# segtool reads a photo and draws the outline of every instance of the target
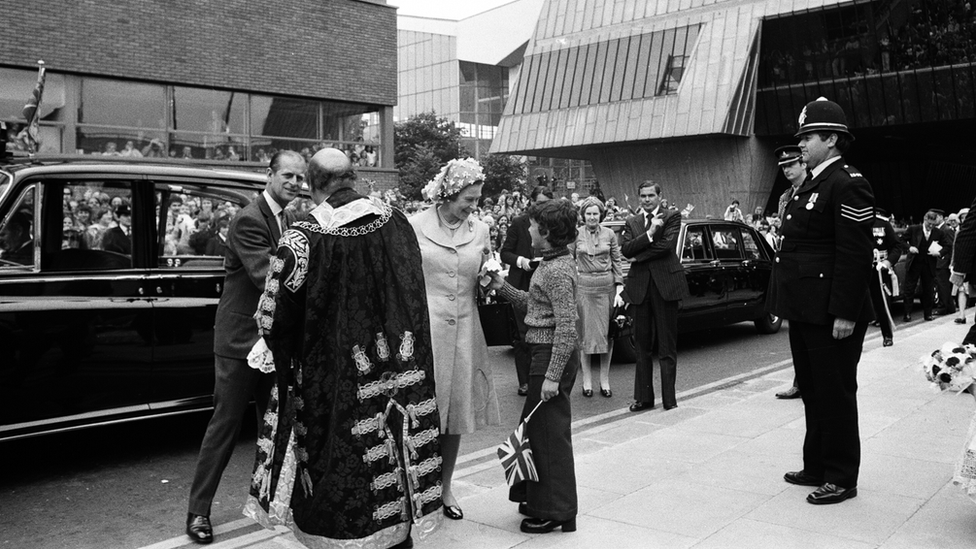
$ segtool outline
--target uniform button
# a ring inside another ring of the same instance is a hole
[[[452,326],[453,326],[457,323],[456,322],[454,319],[450,319],[449,321],[448,319],[448,324]]]
[[[776,257],[775,260],[776,263],[779,263],[780,262],[780,258],[778,257]]]
[[[799,196],[797,195],[798,196],[794,196],[794,200],[797,201],[799,200]]]
[[[452,278],[456,277],[456,272],[452,270],[447,272],[448,276]]]
[[[819,278],[823,278],[823,273],[820,273],[819,276]]]
[[[454,301],[456,299],[455,295],[451,294],[450,294],[447,296],[450,301]]]
[[[792,219],[792,214],[787,214],[786,219],[788,220]]]

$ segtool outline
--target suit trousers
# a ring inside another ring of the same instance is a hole
[[[530,515],[536,518],[563,521],[573,518],[578,514],[578,504],[571,428],[572,418],[570,398],[579,365],[579,355],[575,350],[564,368],[557,395],[539,406],[527,424],[525,433],[529,440],[539,478],[538,482],[519,481],[510,488],[509,499],[515,502],[525,502]],[[529,378],[529,391],[520,420],[530,413],[541,399],[541,390],[552,352],[552,344],[532,344],[532,363]]]
[[[924,259],[918,256],[913,262],[912,268],[907,271],[902,294],[905,314],[910,314],[912,310],[914,301],[914,295],[918,284],[921,283],[922,287],[922,294],[921,299],[924,315],[929,317],[932,313],[934,298],[933,294],[934,280],[934,274],[928,265],[919,265]]]
[[[803,447],[803,471],[815,476],[822,476],[825,482],[848,488],[857,486],[860,458],[860,447],[857,404],[857,368],[867,327],[866,321],[857,323],[852,334],[846,338],[837,341],[832,335],[833,326],[790,321],[789,334],[793,360],[805,410],[806,432]]]
[[[529,371],[532,358],[531,353],[531,345],[525,341],[527,329],[524,319],[526,313],[515,308],[514,313],[519,336],[518,340],[513,343],[514,358],[518,382],[520,387],[529,383]]]
[[[893,338],[893,332],[892,327],[889,321],[889,314],[888,299],[882,286],[882,278],[887,282],[891,279],[887,271],[883,271],[879,276],[877,271],[874,269],[870,279],[870,293],[876,321],[877,321],[884,338]]]
[[[654,403],[655,397],[653,383],[653,366],[652,355],[657,355],[660,369],[662,400],[665,407],[669,408],[676,405],[675,384],[676,380],[677,338],[677,314],[679,301],[665,301],[652,280],[649,284],[643,303],[636,305],[634,323],[637,357],[635,377],[634,398],[636,402]]]
[[[215,355],[214,411],[201,444],[196,470],[190,493],[188,512],[209,517],[211,504],[223,473],[231,457],[240,432],[244,413],[251,399],[255,400],[257,425],[259,429],[267,406],[275,376],[271,374],[264,374],[248,366],[246,360]]]
[[[950,282],[950,270],[948,266],[936,268],[935,284],[937,288],[938,298],[937,307],[946,314],[951,314],[955,312],[956,307],[955,300],[951,294],[952,285]]]

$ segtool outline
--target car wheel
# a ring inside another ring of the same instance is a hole
[[[778,332],[782,325],[782,318],[779,317],[770,313],[767,313],[762,317],[754,321],[757,331],[761,334],[773,334]]]

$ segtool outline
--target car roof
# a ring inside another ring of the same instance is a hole
[[[17,159],[0,167],[0,170],[12,175],[15,181],[34,176],[67,174],[71,175],[90,174],[107,174],[153,176],[173,176],[264,183],[267,177],[262,173],[264,167],[256,163],[236,163],[225,166],[212,164],[202,161],[198,163],[184,160],[127,158],[123,157],[104,157],[92,158],[80,156],[69,157],[55,156],[45,157],[41,156],[31,159]]]

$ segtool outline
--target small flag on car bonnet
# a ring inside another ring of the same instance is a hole
[[[507,483],[511,486],[520,481],[538,481],[539,479],[528,438],[525,433],[528,421],[542,403],[541,400],[518,426],[515,430],[498,448],[497,453],[504,470]]]

